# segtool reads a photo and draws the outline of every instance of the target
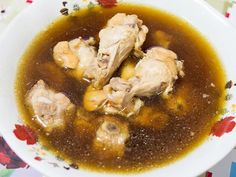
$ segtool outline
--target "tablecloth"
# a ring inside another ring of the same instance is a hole
[[[9,147],[0,134],[0,177],[42,177],[42,174],[41,174],[21,160]],[[0,34],[15,16],[22,10],[33,3],[38,0],[0,0]],[[207,172],[200,177],[236,177],[236,150],[233,150],[227,157]],[[223,14],[228,21],[236,28],[236,0],[205,0]]]

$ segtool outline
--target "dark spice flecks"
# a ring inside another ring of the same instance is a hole
[[[66,6],[68,2],[64,1],[62,3],[64,7]]]
[[[95,7],[95,4],[91,2],[89,2],[88,6],[87,4],[88,9],[91,9]]]
[[[233,84],[232,80],[231,80],[227,82],[225,86],[225,89],[231,89],[233,85]]]
[[[70,167],[75,169],[79,169],[78,165],[73,163],[73,164],[70,165]]]
[[[64,165],[64,169],[69,170],[70,170],[70,167],[65,167]]]
[[[80,6],[78,4],[74,4],[73,6],[73,10],[76,11],[80,10]]]
[[[232,99],[233,97],[233,95],[231,94],[227,94],[225,98],[226,101],[228,101]]]
[[[61,14],[66,16],[69,15],[69,11],[68,8],[62,8],[60,11]]]

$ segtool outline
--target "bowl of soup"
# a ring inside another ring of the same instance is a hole
[[[36,2],[15,18],[0,38],[0,56],[1,60],[0,71],[0,131],[13,150],[31,166],[48,176],[90,176],[158,176],[193,177],[199,175],[211,167],[227,155],[235,145],[235,124],[236,102],[235,98],[236,80],[234,72],[236,65],[235,59],[236,55],[233,42],[236,38],[236,31],[213,9],[203,1],[195,0],[180,0],[178,6],[169,0],[162,1],[146,0],[125,0],[121,2],[112,0],[84,1],[41,0]]]

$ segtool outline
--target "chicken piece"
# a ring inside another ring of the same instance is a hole
[[[32,112],[33,115],[40,125],[44,127],[46,131],[51,131],[56,128],[63,128],[65,124],[66,118],[70,117],[73,115],[75,106],[71,103],[71,102],[63,93],[57,92],[54,91],[47,86],[43,80],[39,80],[32,88],[28,93],[26,98],[26,102]]]
[[[144,96],[148,97],[154,95],[162,93],[167,94],[173,90],[173,86],[175,81],[177,80],[179,75],[184,77],[183,66],[182,61],[177,60],[177,56],[173,51],[169,50],[159,47],[155,47],[149,50],[148,49],[146,56],[136,65],[135,70],[135,77],[128,80],[133,86],[128,97],[125,98],[129,99],[135,96],[139,96],[143,97]]]
[[[104,159],[111,158],[122,157],[124,154],[125,148],[125,144],[129,137],[129,132],[127,123],[122,122],[117,119],[110,117],[105,116],[107,117],[102,118],[102,120],[96,132],[96,136],[94,140],[93,141],[93,150],[99,157]]]
[[[169,34],[163,31],[158,30],[158,32],[157,30],[154,34],[154,38],[156,41],[159,46],[160,44],[160,46],[168,49],[172,40],[172,36]]]
[[[109,101],[111,101],[113,104],[122,105],[124,98],[127,95],[125,94],[131,91],[132,86],[129,82],[118,77],[116,77],[111,79],[109,85],[106,86],[104,90],[105,90]]]
[[[70,47],[69,42],[65,41],[61,41],[63,42],[60,42],[54,47],[53,52],[53,56],[56,63],[60,66],[64,68],[76,69],[75,68],[77,67],[79,60],[79,59],[72,51]]]
[[[146,26],[142,25],[142,21],[138,19],[137,15],[127,15],[123,13],[118,13],[113,17],[109,20],[106,27],[100,31],[99,36],[100,40],[97,61],[99,70],[95,78],[94,86],[97,88],[102,88],[108,81],[121,64],[129,55],[133,49],[138,53],[141,51],[141,47],[145,40],[148,29]]]
[[[149,30],[148,29],[145,25],[142,25],[139,33],[138,34],[135,45],[134,51],[134,55],[137,57],[141,57],[143,56],[143,52],[141,48],[146,39],[146,36]]]
[[[159,130],[161,130],[167,126],[169,122],[170,116],[166,114],[160,110],[156,107],[155,108],[147,107],[144,106],[140,112],[140,114],[136,116],[133,120],[134,122],[135,123],[142,126],[152,128]]]
[[[142,54],[141,47],[145,40],[148,32],[148,28],[142,24],[143,22],[135,15],[127,15],[122,13],[118,13],[113,17],[109,20],[106,27],[100,31],[99,36],[100,40],[98,54],[93,46],[95,42],[93,38],[91,38],[88,40],[83,40],[81,37],[68,42],[66,41],[59,42],[54,48],[53,53],[54,59],[57,64],[62,67],[72,69],[69,73],[74,77],[80,79],[84,77],[88,79],[94,80],[94,86],[97,88],[102,88],[108,81],[113,74],[118,68],[123,61],[127,58],[133,49],[134,49],[136,55]]]
[[[54,59],[57,64],[62,67],[65,68],[73,69],[73,74],[78,78],[83,78],[83,77],[91,79],[95,77],[95,73],[94,69],[91,69],[96,67],[96,59],[97,53],[95,47],[91,46],[95,44],[95,40],[92,37],[87,40],[84,40],[80,37],[75,39],[68,42],[69,41],[64,41],[60,42],[54,47],[53,52]]]
[[[148,50],[144,58],[138,62],[135,68],[135,72],[133,77],[127,80],[118,77],[111,79],[109,84],[103,87],[103,90],[97,91],[90,96],[93,100],[96,100],[96,102],[88,102],[90,107],[95,109],[86,109],[91,111],[98,110],[107,114],[118,114],[127,117],[129,117],[138,113],[143,105],[143,101],[137,97],[148,97],[159,94],[168,95],[168,93],[172,91],[174,83],[178,78],[179,75],[183,77],[184,76],[183,67],[183,63],[177,60],[177,55],[173,52],[169,50],[159,47],[155,47],[149,50]]]
[[[125,90],[126,85],[120,85],[117,89],[119,90],[114,91],[110,84],[108,85],[103,88],[103,90],[97,90],[91,86],[88,87],[86,91],[84,96],[83,101],[84,108],[88,111],[97,111],[108,114],[126,116],[124,117],[129,117],[133,115],[138,113],[140,109],[143,105],[143,103],[139,98],[135,98],[131,101],[124,107],[122,106],[122,102],[126,93]]]
[[[90,97],[96,100],[96,104],[91,102],[90,107],[94,106],[94,110],[90,109],[91,111],[98,110],[107,114],[118,114],[127,117],[137,114],[140,110],[140,108],[145,104],[137,97],[149,97],[155,95],[161,94],[166,95],[172,91],[175,80],[177,80],[179,75],[184,77],[183,68],[183,63],[177,60],[177,55],[173,52],[169,50],[159,47],[155,47],[147,51],[147,53],[143,59],[139,61],[135,68],[135,73],[134,77],[130,78],[129,80],[125,80],[121,78],[112,78],[109,84],[104,87],[102,91],[95,91],[98,92]],[[99,110],[97,105],[100,105]],[[103,104],[99,101],[103,101]],[[99,96],[102,95],[102,97]]]
[[[126,117],[130,117],[131,116],[139,113],[140,109],[143,105],[143,100],[142,102],[139,98],[135,97],[130,100],[125,105],[124,102],[125,98],[131,90],[132,86],[129,82],[117,77],[118,78],[113,78],[110,80],[110,84],[104,87],[105,92],[107,96],[108,102],[108,104],[104,105],[103,111],[109,114],[118,114]]]
[[[144,97],[148,97],[159,94],[163,92],[167,94],[172,91],[174,82],[178,79],[178,75],[184,76],[183,70],[183,63],[177,60],[177,55],[173,52],[169,50],[159,47],[155,47],[149,50],[148,49],[146,56],[141,60],[137,64],[135,68],[135,76],[126,81],[120,78],[119,79],[115,78],[111,79],[110,84],[113,90],[117,92],[118,89],[115,88],[115,85],[129,85],[129,89],[124,90],[127,92],[123,96],[124,99],[122,103],[125,107],[135,96]]]
[[[102,112],[106,114],[116,115],[120,115],[126,117],[130,117],[138,114],[141,108],[144,104],[142,100],[136,97],[135,97],[125,106],[115,104],[112,102],[108,102],[108,104],[105,104],[100,110],[100,112]]]
[[[139,19],[138,18],[136,15],[127,15],[124,13],[118,13],[109,20],[107,26],[114,27],[122,25],[127,25],[133,27],[136,31],[138,35],[136,37],[134,50],[138,53],[142,53],[141,48],[146,39],[146,36],[149,30],[148,30],[147,26],[143,25],[143,21]]]

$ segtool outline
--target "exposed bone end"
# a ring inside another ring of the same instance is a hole
[[[125,144],[129,137],[129,132],[127,123],[122,122],[117,119],[111,117],[105,116],[102,120],[98,128],[96,133],[96,137],[93,141],[93,151],[97,153],[99,157],[105,159],[109,158],[122,157],[124,154],[125,148]]]

